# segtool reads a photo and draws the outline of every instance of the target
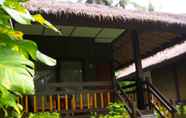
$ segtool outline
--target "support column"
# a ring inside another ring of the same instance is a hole
[[[179,81],[177,67],[175,63],[173,67],[174,67],[174,76],[175,86],[176,98],[176,102],[180,102],[181,98],[180,91],[180,86]]]
[[[135,75],[136,79],[136,90],[137,94],[136,92],[137,98],[137,105],[139,109],[146,109],[145,100],[144,89],[144,85],[143,83],[144,79],[142,65],[140,53],[140,49],[139,36],[138,32],[135,30],[133,30],[131,34],[132,40],[133,55],[136,71]]]

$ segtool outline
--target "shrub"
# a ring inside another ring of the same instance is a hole
[[[29,118],[60,118],[60,113],[55,112],[49,113],[51,112],[41,112],[39,113],[31,113],[29,114]]]
[[[102,114],[98,114],[98,116],[95,112],[91,117],[92,118],[129,118],[129,115],[125,108],[123,103],[117,102],[113,103],[110,103],[107,107],[108,113],[104,115]]]

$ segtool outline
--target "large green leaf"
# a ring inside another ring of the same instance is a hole
[[[39,51],[37,51],[36,54],[37,61],[38,60],[45,64],[49,66],[55,66],[56,64],[56,60],[52,58],[47,56],[47,55],[44,54]]]
[[[11,49],[12,49],[18,52],[22,55],[23,55],[28,58],[30,57],[28,56],[32,57],[32,59],[36,60],[36,59],[37,44],[36,43],[30,40],[12,40],[6,35],[0,35],[0,45],[4,45]]]
[[[20,55],[24,55],[27,58],[29,58],[29,56],[32,57],[33,60],[37,60],[40,61],[45,64],[49,66],[55,66],[56,64],[56,60],[50,57],[49,57],[46,55],[37,50],[37,46],[36,43],[32,42],[34,41],[28,40],[12,40],[7,38],[5,35],[3,38],[1,34],[0,39],[0,46],[3,45],[1,46],[6,46],[13,50],[18,52]]]
[[[31,24],[31,21],[35,21],[34,20],[30,13],[28,13],[30,12],[25,9],[25,12],[22,12],[8,7],[4,5],[2,5],[2,8],[16,21],[21,24]]]
[[[0,18],[0,25],[4,26],[5,27],[9,27],[10,29],[10,22],[9,22],[11,17],[5,13],[3,9],[0,7],[0,15],[1,13]]]
[[[5,116],[3,117],[7,117],[10,116],[10,113],[6,113],[9,112],[5,109],[12,108],[19,114],[20,114],[23,108],[19,105],[21,104],[17,104],[15,100],[16,98],[17,97],[13,94],[0,84],[0,94],[1,92],[0,97],[0,108],[4,110]]]
[[[34,70],[34,64],[29,60],[23,56],[20,55],[20,54],[5,47],[0,47],[0,83],[7,89],[15,93],[26,94],[30,94],[34,93],[34,85],[33,80]]]
[[[54,30],[54,31],[59,33],[60,34],[62,33],[53,25],[44,18],[39,14],[35,14],[37,15],[33,15],[33,17],[35,21],[36,22],[37,22],[46,27],[47,28]]]

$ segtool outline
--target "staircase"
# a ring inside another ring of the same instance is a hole
[[[119,80],[115,80],[116,88],[115,88],[117,92],[116,93],[118,97],[126,106],[126,108],[131,117],[132,118],[175,118],[176,109],[171,105],[168,101],[160,92],[157,88],[150,83],[146,81],[144,82],[145,100],[146,110],[144,111],[138,109],[136,103],[137,99],[136,92],[136,85],[134,81],[132,84],[131,84],[121,87],[118,81]]]

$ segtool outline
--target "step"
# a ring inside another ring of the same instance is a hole
[[[79,115],[77,116],[62,116],[62,118],[90,118],[90,115]]]
[[[146,115],[142,115],[141,118],[156,118],[156,115],[154,114],[144,114]]]
[[[140,110],[140,111],[142,115],[140,118],[156,118],[156,116],[152,111],[148,110]]]

